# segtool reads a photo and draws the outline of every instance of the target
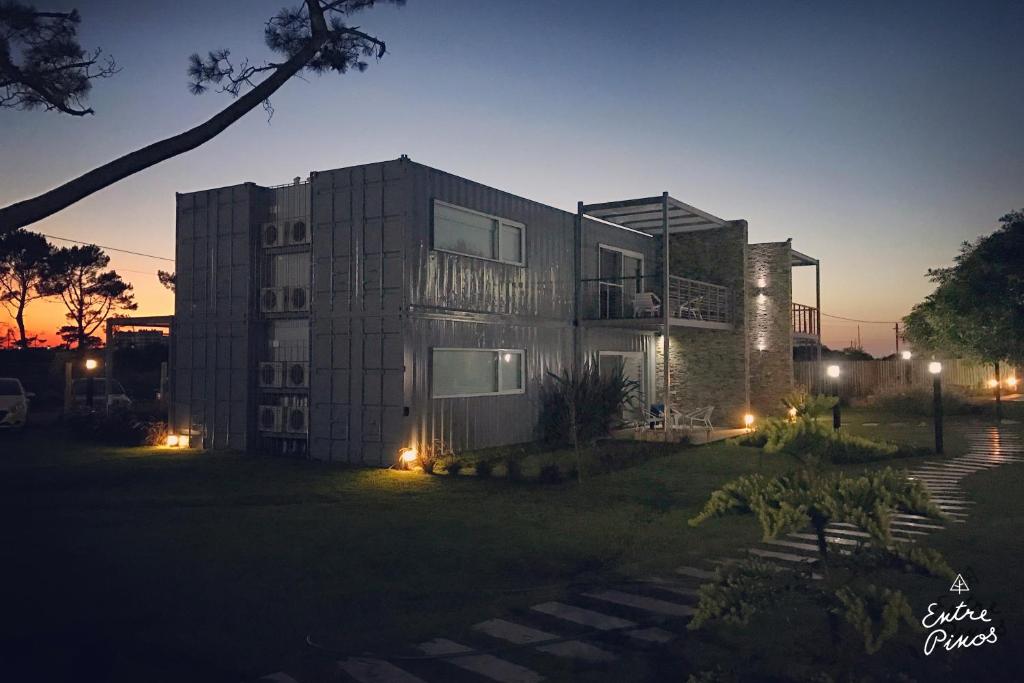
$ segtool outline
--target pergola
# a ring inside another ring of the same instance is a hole
[[[577,220],[580,233],[577,247],[577,273],[581,270],[583,242],[582,237],[583,221],[585,217],[643,233],[662,236],[662,288],[666,296],[670,289],[670,234],[726,227],[729,222],[671,197],[667,191],[660,196],[648,197],[593,204],[579,203]],[[670,309],[667,299],[661,307],[662,317],[663,376],[664,388],[664,428],[667,435],[670,429],[669,409],[671,380],[669,367]],[[577,287],[576,311],[577,315],[576,325],[579,326],[579,288]]]
[[[106,322],[106,337],[104,371],[108,387],[110,387],[113,376],[114,356],[115,344],[113,343],[115,330],[119,327],[147,327],[167,329],[169,337],[173,332],[173,314],[164,316],[149,316],[109,318]],[[162,392],[164,378],[161,377],[161,390]]]

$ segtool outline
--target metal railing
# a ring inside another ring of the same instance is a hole
[[[581,281],[581,318],[586,319],[641,319],[660,318],[663,314],[661,307],[664,301],[662,294],[663,284],[661,276],[646,276],[627,278],[601,278],[585,279]],[[710,283],[670,275],[669,283],[668,310],[670,317],[704,322],[727,323],[732,322],[730,288]]]
[[[792,303],[792,326],[794,334],[814,337],[818,337],[817,308],[801,304]]]

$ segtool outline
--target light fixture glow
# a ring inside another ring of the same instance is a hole
[[[174,434],[168,434],[166,437],[165,445],[169,447],[175,447],[179,445],[179,439],[178,435]]]
[[[766,349],[766,344],[763,342],[759,342],[757,345],[757,350],[760,351],[765,351]]]
[[[798,412],[796,407],[791,407],[787,410],[788,414],[791,418],[795,418],[796,417]]]
[[[95,370],[98,366],[98,361],[94,359],[90,358],[85,360],[85,368],[88,370]]]
[[[1016,387],[1018,383],[1018,379],[1015,377],[1011,377],[1006,380],[1006,382],[1007,386],[1012,388]]]
[[[505,353],[503,357],[503,358],[506,363],[511,362],[512,354],[508,353]]]
[[[828,377],[835,379],[839,377],[841,373],[840,365],[829,365],[826,370],[826,373]]]
[[[928,366],[928,371],[932,374],[936,375],[942,372],[942,366],[941,362],[935,361],[931,361]]]
[[[399,455],[401,462],[406,465],[411,464],[417,460],[418,456],[417,450],[415,448],[407,447],[400,450]]]
[[[911,359],[913,355],[911,351],[909,350],[905,350],[901,352],[901,355],[904,360],[909,360]]]
[[[989,388],[994,388],[998,387],[999,383],[995,378],[993,378],[988,380],[987,384]],[[1008,382],[1009,384],[1009,379]]]
[[[755,419],[754,415],[748,413],[744,415],[743,420],[745,427],[750,428],[753,424]]]

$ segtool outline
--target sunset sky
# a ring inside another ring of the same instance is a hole
[[[577,0],[410,0],[404,8],[383,6],[360,15],[355,23],[388,41],[389,54],[365,73],[292,80],[273,99],[274,117],[258,109],[209,144],[117,184],[33,227],[40,232],[164,256],[174,254],[174,193],[249,181],[276,185],[313,171],[410,155],[412,159],[570,211],[578,200],[593,202],[670,192],[673,196],[724,218],[749,220],[751,241],[794,240],[794,248],[821,259],[824,313],[876,321],[895,321],[931,290],[924,270],[950,262],[960,242],[994,230],[1002,214],[1024,206],[1024,53],[1017,45],[1024,30],[1022,2],[681,2]],[[78,119],[55,113],[0,111],[0,204],[37,194],[114,157],[195,124],[229,103],[226,94],[189,95],[185,71],[188,54],[224,47],[256,62],[271,56],[262,43],[263,24],[281,5],[280,0],[144,2],[35,2],[43,10],[80,9],[82,44],[113,54],[123,69],[116,77],[96,83],[90,102],[97,115]],[[113,266],[135,285],[140,315],[170,313],[173,301],[154,274],[172,263],[113,253]],[[29,311],[30,326],[54,341],[63,313],[55,304],[35,305]],[[878,355],[893,351],[892,323],[860,326],[865,348]],[[857,337],[857,324],[826,317],[824,342],[842,347]],[[813,305],[813,270],[797,271],[796,300]]]

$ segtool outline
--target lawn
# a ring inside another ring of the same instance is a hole
[[[303,644],[309,633],[345,652],[386,649],[460,629],[501,612],[564,595],[571,583],[606,582],[625,576],[670,573],[675,566],[729,554],[759,538],[753,520],[733,518],[695,529],[686,525],[716,486],[743,473],[783,471],[790,462],[727,443],[694,448],[661,446],[633,467],[560,485],[346,468],[304,461],[162,450],[83,447],[50,432],[31,432],[0,444],[0,499],[6,524],[0,560],[5,568],[4,660],[30,666],[37,679],[55,679],[83,669],[110,672],[113,680],[240,680],[278,670],[290,662],[318,657]],[[931,431],[916,427],[893,432],[926,445]],[[852,431],[871,430],[854,410],[846,417]]]

